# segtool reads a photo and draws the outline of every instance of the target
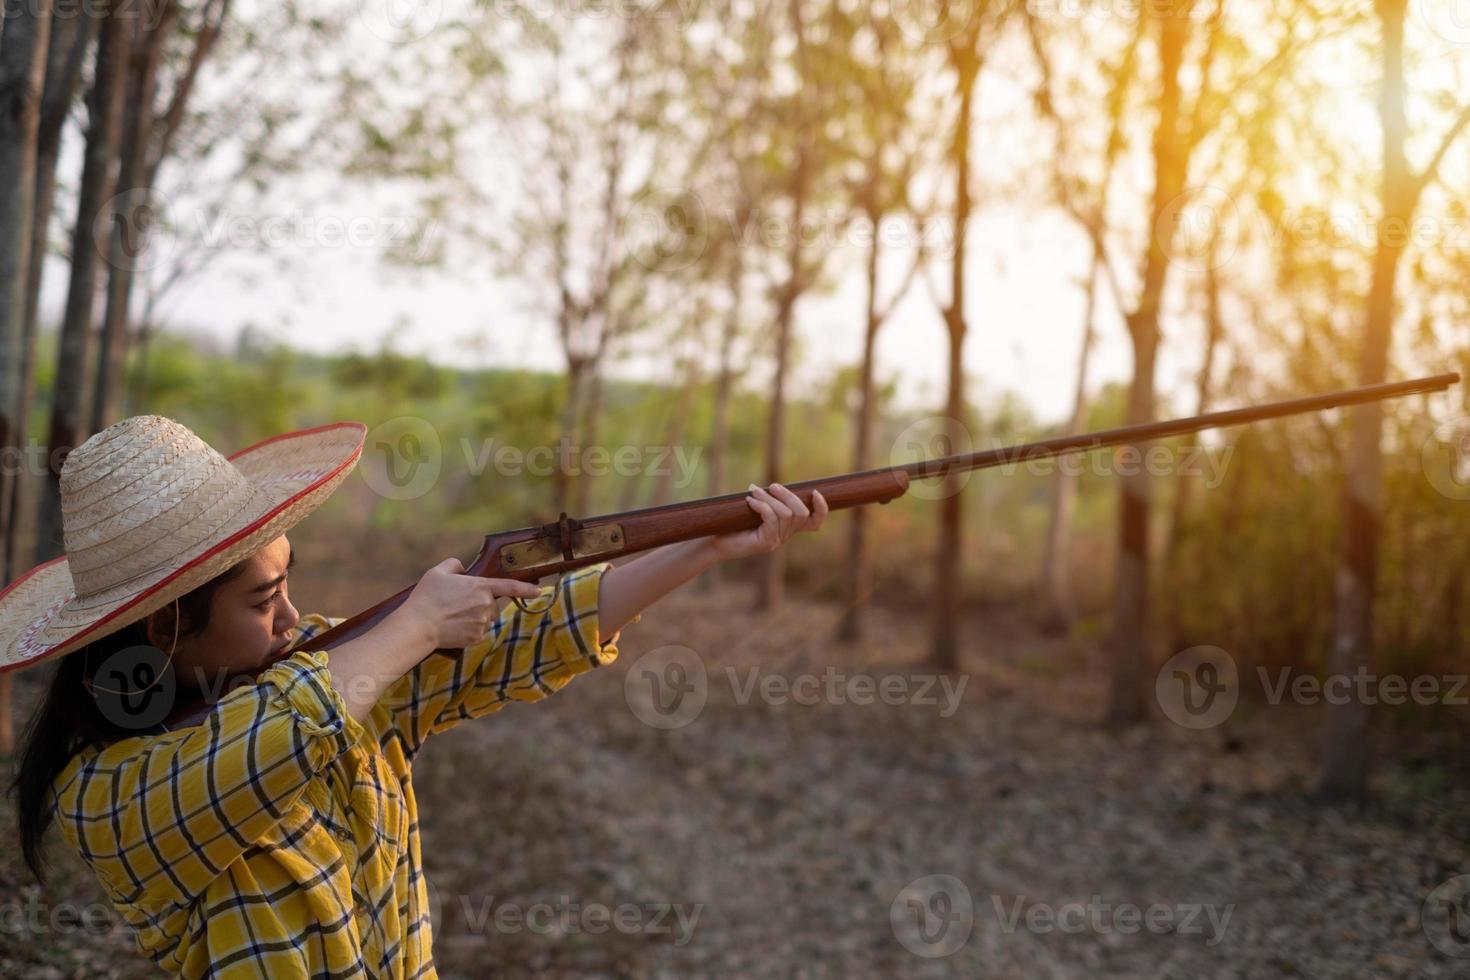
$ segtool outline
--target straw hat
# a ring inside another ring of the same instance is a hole
[[[70,652],[139,620],[222,573],[266,546],[321,505],[349,474],[360,456],[367,427],[357,422],[337,423],[278,436],[250,447],[226,459],[185,426],[169,418],[147,415],[125,419],[95,434],[67,456],[59,480],[66,556],[37,566],[0,592],[0,673]]]

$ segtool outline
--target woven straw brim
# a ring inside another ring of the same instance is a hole
[[[66,557],[38,566],[0,593],[0,674],[65,654],[134,623],[207,582],[264,548],[319,507],[348,476],[360,457],[366,426],[350,421],[273,437],[228,458],[254,491],[231,512],[209,517],[218,524],[208,536],[207,546],[169,557],[152,571],[106,591],[78,599]]]

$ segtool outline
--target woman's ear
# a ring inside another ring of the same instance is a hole
[[[145,631],[148,643],[166,652],[174,643],[176,606],[171,604],[149,614],[144,621]]]

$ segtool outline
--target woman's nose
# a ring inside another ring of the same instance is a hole
[[[284,599],[277,631],[278,633],[282,633],[295,627],[300,621],[300,614],[289,599]]]

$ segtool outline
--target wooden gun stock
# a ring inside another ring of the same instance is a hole
[[[676,503],[578,520],[563,513],[557,522],[487,535],[476,559],[466,569],[465,574],[529,582],[677,542],[752,529],[760,525],[762,517],[746,504],[747,493],[734,493],[687,502]],[[832,510],[889,501],[906,493],[910,479],[903,469],[892,469],[815,479],[786,485],[810,508],[814,491],[820,491]],[[331,649],[372,629],[403,602],[413,590],[411,586],[292,649],[310,651]]]

